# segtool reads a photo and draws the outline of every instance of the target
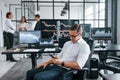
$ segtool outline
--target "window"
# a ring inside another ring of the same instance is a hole
[[[70,3],[70,19],[83,19],[83,3]]]
[[[105,27],[105,0],[53,0],[55,1],[51,0],[38,0],[40,1],[38,6],[39,8],[39,9],[38,13],[40,13],[41,19],[70,19],[79,20],[79,23],[82,24],[91,24],[91,27],[94,28],[101,28]],[[35,2],[35,7],[37,7],[36,3]]]
[[[39,3],[39,9],[38,13],[40,14],[42,20],[43,19],[53,19],[53,10],[52,3]]]

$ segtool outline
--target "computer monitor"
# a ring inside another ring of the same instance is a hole
[[[40,31],[20,31],[19,34],[19,43],[22,44],[32,44],[39,43],[39,38],[40,40],[41,35]]]
[[[54,46],[54,44],[53,39],[49,38],[41,38],[40,41],[40,46],[43,47],[50,47]]]
[[[83,34],[82,32],[82,37],[89,37],[90,39],[91,35],[91,24],[79,24],[82,26]]]

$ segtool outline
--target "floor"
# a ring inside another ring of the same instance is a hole
[[[14,65],[8,72],[7,70],[7,73],[0,78],[0,80],[10,80],[8,79],[13,80],[25,80],[26,76],[26,72],[31,69],[31,60],[32,59],[29,58],[25,59],[19,60],[19,62]],[[37,63],[40,64],[45,61],[49,59],[51,57],[45,56],[44,55],[43,59],[39,59],[38,58]],[[14,75],[14,76],[13,77],[13,75]],[[12,77],[11,78],[11,76],[12,76]]]
[[[29,65],[31,66],[31,59],[29,58],[24,59],[22,58],[21,60],[21,56],[23,55],[19,54],[16,54],[12,56],[17,60],[19,60],[19,62],[18,63],[14,62],[6,61],[6,55],[1,54],[1,52],[2,52],[6,49],[4,48],[0,48],[0,80],[1,80],[1,76],[2,78],[5,74],[11,72],[9,70],[13,68],[16,64],[19,65],[20,62],[26,62],[27,63],[28,62],[30,64],[25,64],[25,66],[22,65],[21,67],[23,68],[23,66],[26,70],[26,68],[25,67]],[[45,53],[42,59],[38,59],[38,64],[39,64],[49,59],[50,58],[48,55],[47,57]],[[31,67],[27,68],[27,69],[31,69]],[[5,79],[4,79],[2,80],[7,80]],[[18,68],[19,68],[20,67],[18,67]],[[21,69],[20,68],[20,70],[21,70]]]
[[[0,48],[0,70],[1,68],[0,73],[0,77],[1,77],[10,69],[16,64],[16,62],[12,62],[4,60],[6,59],[6,55],[2,55],[1,52],[5,50],[5,48]],[[14,57],[18,60],[20,60],[20,55],[14,55]]]
[[[0,73],[0,80],[10,80],[8,79],[13,80],[25,80],[26,71],[30,69],[31,69],[31,59],[30,58],[22,59],[21,60],[21,55],[20,54],[18,55],[19,54],[14,55],[14,58],[20,61],[18,63],[14,62],[10,62],[5,60],[6,58],[6,56],[2,54],[1,53],[1,52],[5,50],[6,49],[2,48],[0,49],[0,70],[1,68]],[[50,56],[47,56],[47,54],[44,54],[42,60],[41,58],[37,60],[38,65],[39,64],[44,62],[48,60],[49,58],[50,60]],[[98,58],[98,55],[96,54],[94,54],[93,57]]]

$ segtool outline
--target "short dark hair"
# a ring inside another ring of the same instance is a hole
[[[82,32],[82,26],[79,24],[75,24],[71,26],[70,30],[76,31],[75,30],[78,32]]]
[[[6,18],[8,18],[10,17],[8,16],[12,14],[12,12],[7,12],[6,14]]]
[[[40,18],[40,16],[41,15],[37,14],[34,16]]]

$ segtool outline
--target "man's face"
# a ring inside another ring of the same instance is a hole
[[[10,16],[9,14],[9,19],[13,19],[13,14],[11,14]]]
[[[35,21],[39,21],[39,18],[37,17],[35,17]]]
[[[70,30],[69,32],[69,36],[72,42],[74,43],[80,39],[81,37],[81,33],[76,31],[77,30]]]

